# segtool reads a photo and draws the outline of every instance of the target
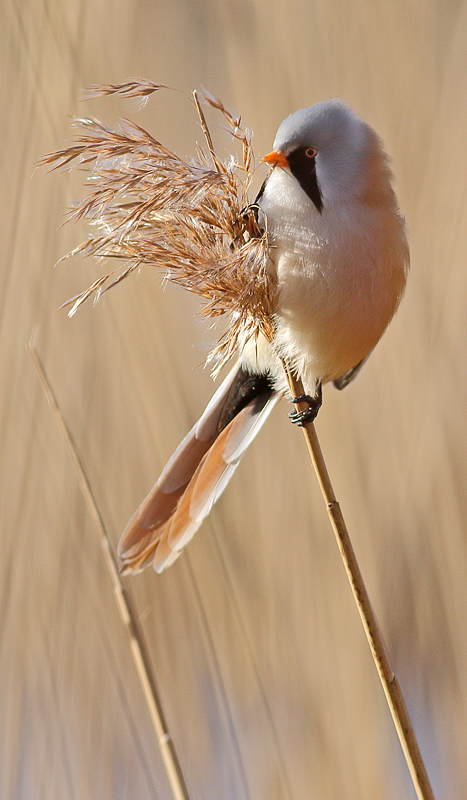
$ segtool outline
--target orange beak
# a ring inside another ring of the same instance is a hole
[[[260,161],[270,164],[274,166],[277,165],[284,168],[290,167],[286,155],[281,151],[273,151],[265,156]]]

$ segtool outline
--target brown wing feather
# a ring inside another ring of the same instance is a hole
[[[183,548],[192,538],[229,482],[244,452],[263,424],[279,396],[270,392],[261,395],[241,410],[238,414],[219,435],[200,463],[183,495],[171,520],[161,532],[161,538],[154,555],[153,568],[159,573],[177,558]]]
[[[202,458],[216,439],[219,419],[227,396],[238,370],[238,363],[230,372],[214,395],[202,416],[181,443],[167,464],[155,485],[131,518],[120,540],[118,547],[119,566],[122,574],[141,571],[147,564],[148,560],[158,544],[163,524],[170,518]]]
[[[262,425],[278,397],[270,391],[257,397],[241,410],[219,435],[204,442],[204,450],[195,446],[197,425],[191,431],[170,461],[156,485],[130,521],[119,545],[119,554],[122,573],[139,572],[154,558],[154,567],[158,573],[175,561],[183,547],[192,537],[229,481],[243,453]],[[190,463],[191,479],[186,482],[188,471],[186,456]],[[209,428],[203,414],[204,421],[203,430]],[[180,470],[179,459],[184,459]]]

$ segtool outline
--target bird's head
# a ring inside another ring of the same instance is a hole
[[[289,170],[320,213],[329,205],[344,202],[353,196],[362,197],[365,193],[390,192],[390,174],[387,164],[387,159],[377,135],[346,103],[338,99],[330,99],[297,111],[285,119],[279,127],[273,146],[274,150],[264,157],[263,161],[277,167]]]

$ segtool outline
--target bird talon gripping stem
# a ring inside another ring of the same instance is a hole
[[[288,413],[288,416],[292,423],[302,427],[309,423],[314,421],[322,404],[322,396],[321,383],[314,397],[306,394],[291,398],[293,403],[307,403],[307,408],[300,410],[296,410]]]

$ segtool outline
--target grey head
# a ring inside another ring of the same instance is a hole
[[[382,182],[381,189],[390,190],[390,173],[387,166],[387,160],[378,137],[371,127],[366,123],[342,100],[333,98],[297,111],[285,119],[278,129],[274,143],[274,151],[283,154],[292,173],[320,212],[330,204],[347,200],[365,191],[370,183]]]

